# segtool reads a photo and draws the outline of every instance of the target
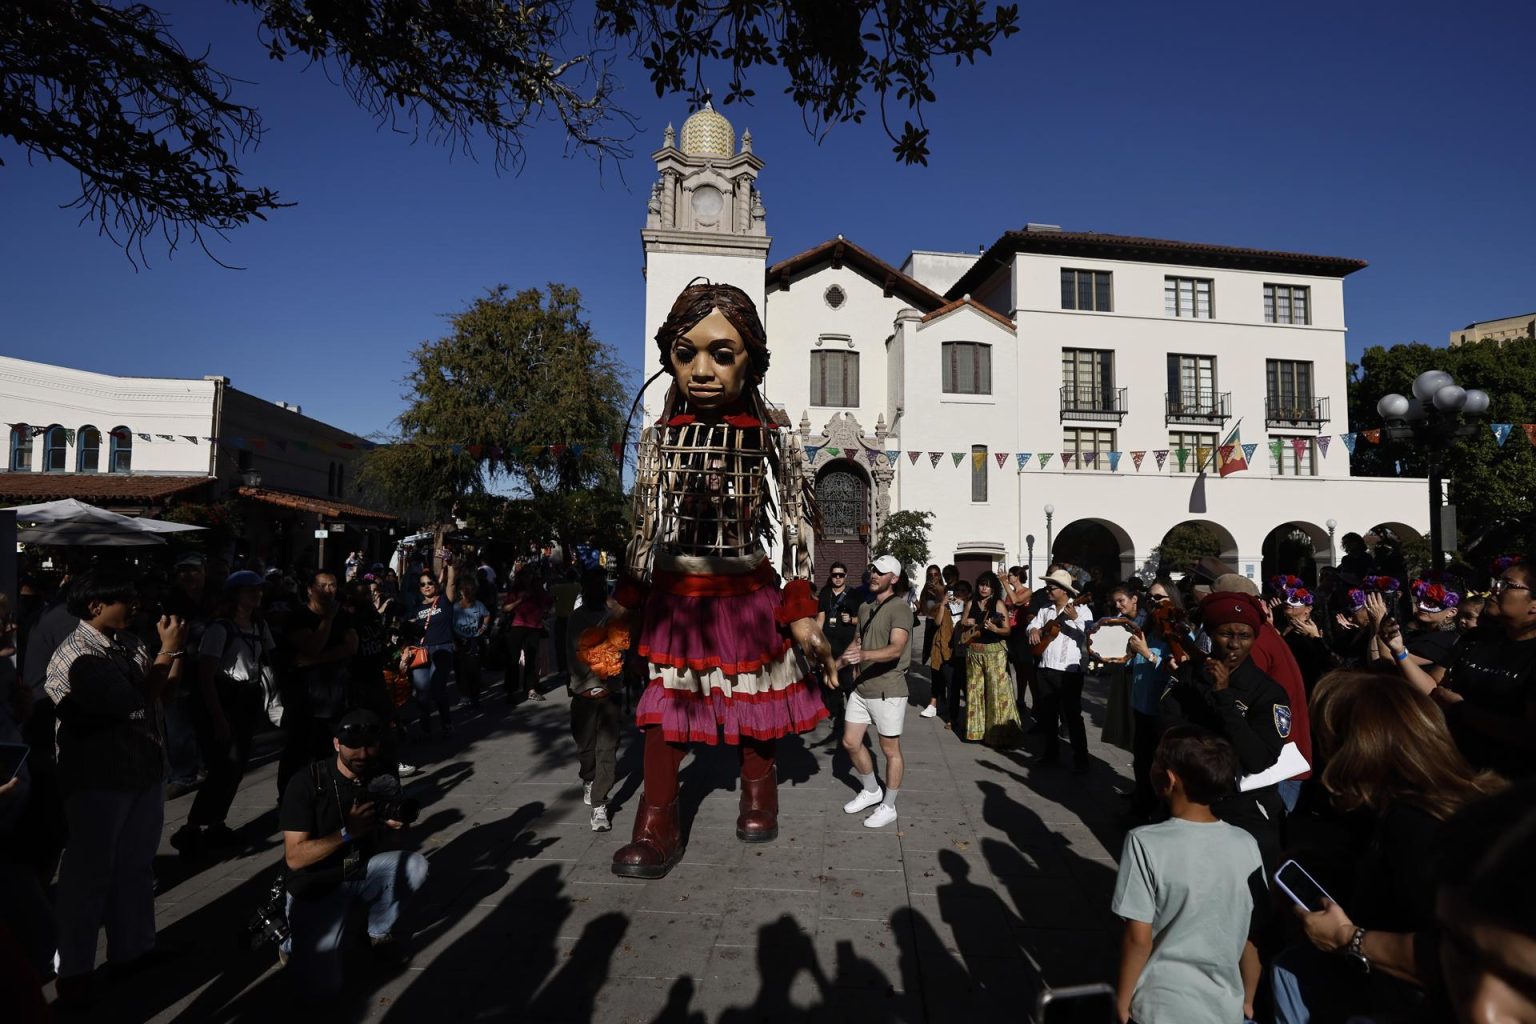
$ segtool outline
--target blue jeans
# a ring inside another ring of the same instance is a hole
[[[1292,779],[1281,781],[1277,786],[1277,791],[1285,807],[1287,814],[1294,812],[1302,787],[1302,781]]]
[[[298,984],[308,993],[323,997],[336,995],[342,987],[342,947],[350,906],[359,899],[368,905],[368,933],[371,939],[388,938],[398,919],[402,901],[419,890],[428,876],[428,862],[421,854],[407,851],[392,851],[376,854],[367,861],[364,879],[341,882],[334,891],[316,899],[287,897],[287,909],[291,934],[283,949],[290,955],[289,970],[294,971]]]
[[[448,685],[453,676],[455,652],[455,644],[427,645],[427,663],[412,670],[411,679],[423,727],[429,728],[431,711],[434,703],[446,727],[449,723],[450,713]]]

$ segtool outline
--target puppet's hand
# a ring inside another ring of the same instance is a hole
[[[832,655],[830,646],[821,628],[813,617],[804,617],[793,621],[790,625],[791,634],[806,658],[822,672],[824,684],[833,688],[837,688],[838,674],[836,662]]]

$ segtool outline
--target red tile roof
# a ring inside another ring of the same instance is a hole
[[[29,504],[67,498],[73,498],[93,504],[144,504],[153,503],[214,483],[213,477],[107,473],[52,473],[0,472],[0,502],[12,504]]]
[[[283,491],[241,486],[237,492],[240,497],[284,508],[313,513],[331,518],[344,519],[369,519],[392,523],[396,516],[328,498],[320,498]]]
[[[825,263],[840,267],[845,263],[856,268],[881,285],[887,295],[899,294],[921,310],[928,311],[943,305],[943,297],[851,241],[838,236],[773,265],[767,272],[766,282],[769,292],[776,287],[789,290],[791,276]]]
[[[1014,254],[1024,252],[1102,259],[1265,271],[1342,278],[1369,265],[1358,259],[1102,233],[1049,230],[1014,230],[1004,233],[946,293],[951,298],[973,292],[988,279]]]
[[[943,306],[923,316],[920,321],[925,323],[936,319],[963,306],[969,306],[981,313],[995,320],[1009,330],[1016,330],[1016,323],[994,310],[973,300],[967,296],[948,302]]]

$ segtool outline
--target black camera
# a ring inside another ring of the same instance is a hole
[[[290,931],[286,911],[286,872],[280,869],[265,894],[263,900],[246,925],[245,943],[250,950],[257,950],[269,943],[281,944],[287,939]]]
[[[407,825],[414,823],[420,817],[420,804],[416,799],[404,796],[399,778],[390,774],[380,774],[370,778],[367,783],[368,798],[374,803],[375,817],[380,821],[397,821]]]

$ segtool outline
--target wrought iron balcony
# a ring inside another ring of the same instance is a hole
[[[1061,419],[1095,422],[1122,422],[1127,412],[1127,390],[1123,388],[1101,387],[1080,387],[1065,385],[1060,388],[1060,401]]]
[[[1329,397],[1315,398],[1307,396],[1285,396],[1269,395],[1266,400],[1266,426],[1271,427],[1288,427],[1317,428],[1330,421]]]
[[[1225,422],[1231,415],[1231,392],[1191,391],[1173,393],[1165,393],[1165,418],[1167,423],[1187,423],[1208,424]]]

